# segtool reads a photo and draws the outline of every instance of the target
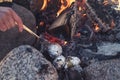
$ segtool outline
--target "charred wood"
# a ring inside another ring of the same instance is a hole
[[[97,23],[99,26],[102,32],[105,32],[109,30],[110,28],[111,27],[103,22],[102,21],[98,16],[93,9],[89,4],[87,1],[85,4],[87,9],[86,12],[86,13],[88,17],[92,23]]]

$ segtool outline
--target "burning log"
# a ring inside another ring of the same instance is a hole
[[[102,20],[100,19],[92,8],[86,0],[85,4],[87,9],[86,12],[86,13],[91,22],[96,23],[99,25],[101,31],[105,32],[109,30],[110,28],[110,26],[102,22]]]
[[[70,12],[65,12],[65,13],[59,16],[53,23],[49,28],[49,30],[51,30],[55,28],[60,27],[66,24],[68,20],[67,17],[67,16],[69,13]]]
[[[75,34],[76,28],[78,26],[76,26],[78,22],[77,16],[78,14],[77,15],[78,9],[78,1],[75,1],[73,5],[70,7],[71,9],[58,17],[55,22],[52,22],[54,23],[50,26],[49,30],[59,27],[64,26],[67,24],[68,24],[70,25],[66,28],[70,30],[69,31],[68,33],[70,33],[70,38],[72,39]]]
[[[76,1],[74,0],[61,0],[61,4],[62,4],[59,11],[57,12],[57,16],[59,16],[62,12],[63,11],[67,8],[71,6],[72,3]]]

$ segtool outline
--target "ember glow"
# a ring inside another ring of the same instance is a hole
[[[81,9],[83,8],[79,7],[79,11],[83,10]]]
[[[95,28],[94,27],[95,32],[98,32],[100,29],[98,25],[99,24],[94,24]]]
[[[69,42],[66,41],[64,41],[64,45],[65,45]]]
[[[81,35],[81,33],[78,33],[74,35],[74,36],[79,38]]]
[[[61,6],[57,13],[57,17],[58,16],[67,8],[71,6],[70,5],[74,2],[76,1],[74,0],[60,0],[61,2]]]
[[[113,19],[111,22],[111,29],[113,29],[115,25],[115,23]]]
[[[44,36],[44,38],[50,42],[51,43],[57,43],[63,46],[67,44],[67,41],[62,40],[55,37],[47,33],[45,33]]]
[[[86,14],[81,15],[84,17],[88,15]]]
[[[41,26],[43,26],[45,24],[42,20],[39,24]]]

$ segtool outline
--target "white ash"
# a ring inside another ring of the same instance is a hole
[[[97,54],[110,55],[116,55],[119,51],[120,53],[120,44],[118,43],[113,43],[103,42],[102,44],[98,46],[98,50]]]
[[[62,47],[57,43],[53,43],[48,46],[48,51],[51,57],[54,58],[55,58],[61,55],[62,53]]]
[[[80,59],[78,57],[70,56],[69,55],[66,59],[63,55],[59,56],[53,61],[53,63],[56,68],[57,70],[58,68],[58,70],[63,68],[66,69],[71,68],[75,66],[79,66],[77,65],[81,66],[79,64],[81,63]]]
[[[62,56],[58,56],[53,62],[54,66],[58,69],[60,69],[64,67],[65,63],[65,57],[61,55]]]

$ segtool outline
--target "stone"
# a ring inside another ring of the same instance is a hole
[[[116,34],[116,39],[119,40],[120,40],[120,32]]]
[[[82,67],[80,65],[76,65],[76,66],[69,68],[67,72],[68,74],[69,80],[84,80],[83,77],[84,76]]]
[[[48,52],[51,58],[53,58],[53,59],[61,55],[62,53],[62,47],[57,43],[50,43],[52,44],[48,45]]]
[[[17,25],[16,27],[13,28],[5,32],[1,32],[0,30],[0,53],[1,57],[0,55],[0,61],[6,54],[7,53],[14,48],[23,44],[33,45],[32,44],[34,43],[35,39],[36,38],[24,30],[23,32],[19,32],[18,29]],[[36,24],[35,18],[31,12],[23,7],[16,4],[14,4],[13,3],[12,8],[21,18],[24,24],[28,27],[33,31],[36,32],[36,26],[35,28]]]
[[[9,52],[5,58],[1,61],[0,66],[0,80],[58,80],[58,75],[56,70],[50,62],[46,60],[42,54],[43,53],[41,53],[37,50],[30,46],[26,45],[22,46],[20,46],[16,48]]]
[[[13,0],[13,2],[20,5],[26,7],[24,8],[30,9],[30,1],[32,0]]]
[[[99,45],[98,46],[98,50],[96,54],[110,55],[115,55],[120,52],[120,44],[118,43],[113,43],[107,42],[103,42]]]
[[[93,63],[84,69],[85,73],[85,80],[120,80],[120,62],[119,64],[120,60],[120,59],[115,59],[113,60],[109,60],[98,62]]]

